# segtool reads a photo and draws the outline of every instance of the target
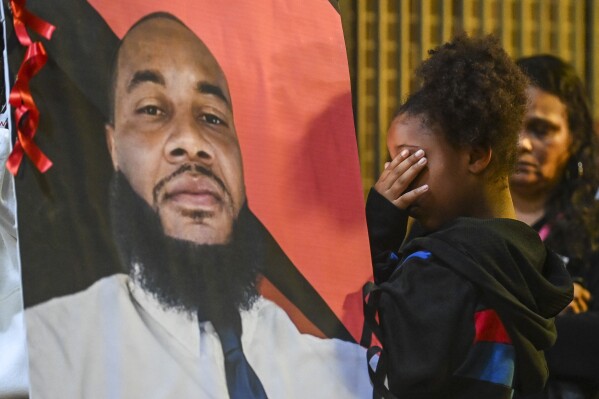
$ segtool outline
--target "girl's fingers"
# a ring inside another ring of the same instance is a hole
[[[401,209],[406,209],[416,201],[420,197],[425,194],[429,190],[429,186],[425,183],[424,185],[409,191],[400,196],[397,200],[393,201],[394,205]]]
[[[412,183],[416,177],[420,174],[425,167],[428,161],[426,157],[422,157],[415,163],[410,166],[402,175],[397,177],[391,187],[388,188],[392,196],[396,198],[400,197],[408,188]]]
[[[384,196],[386,192],[392,186],[396,178],[394,174],[396,173],[395,170],[397,166],[409,156],[409,150],[403,150],[390,162],[386,162],[384,165],[384,169],[376,183],[374,189]]]
[[[428,161],[424,155],[424,151],[420,149],[411,154],[407,149],[404,149],[390,162],[385,163],[385,168],[378,180],[374,185],[374,189],[388,200],[396,205],[399,203],[404,208],[413,201],[411,195],[404,200],[398,202],[413,181],[422,171],[425,167]],[[414,194],[421,195],[421,191],[415,191]]]

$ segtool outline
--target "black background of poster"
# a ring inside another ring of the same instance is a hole
[[[107,87],[112,55],[119,40],[96,12],[85,2],[44,1],[38,2],[28,1],[28,9],[57,27],[51,40],[44,40],[29,30],[33,40],[41,40],[49,56],[46,64],[31,81],[31,92],[40,112],[40,122],[35,140],[44,153],[53,161],[53,167],[44,174],[39,173],[26,156],[15,179],[17,195],[20,246],[25,306],[31,306],[52,297],[72,293],[88,287],[99,278],[124,270],[119,264],[118,256],[110,236],[108,209],[108,184],[112,171],[103,128],[107,113]],[[10,78],[12,82],[25,54],[25,48],[18,43],[9,17],[7,31]],[[76,43],[91,43],[85,47]],[[6,16],[12,15],[5,8]]]

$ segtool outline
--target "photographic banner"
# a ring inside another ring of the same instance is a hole
[[[364,350],[357,345],[362,330],[362,285],[372,277],[351,100],[350,83],[340,18],[335,2],[322,0],[250,1],[177,0],[173,1],[34,0],[5,2],[10,83],[14,82],[33,49],[19,41],[23,26],[45,61],[17,90],[31,113],[13,117],[13,124],[26,132],[34,114],[38,122],[33,140],[24,138],[24,157],[14,165],[17,198],[19,239],[33,396],[46,397],[186,397],[194,390],[207,397],[235,396],[228,370],[224,338],[230,329],[240,336],[245,356],[269,397],[348,397],[367,394],[369,387]],[[201,349],[225,365],[211,368]],[[40,20],[53,28],[40,35]],[[43,156],[31,157],[31,141]],[[191,361],[184,348],[198,357]],[[73,384],[63,384],[66,375]]]

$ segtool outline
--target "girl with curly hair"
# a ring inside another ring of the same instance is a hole
[[[572,299],[572,283],[560,258],[547,250],[536,232],[516,218],[508,183],[517,155],[518,134],[525,110],[527,79],[493,37],[474,38],[462,35],[434,50],[418,71],[423,84],[401,107],[387,132],[387,144],[392,160],[386,167],[369,195],[366,207],[376,286],[371,290],[365,316],[382,343],[377,365],[371,369],[376,394],[389,398],[511,398],[515,390],[523,392],[541,391],[548,375],[543,351],[553,345],[556,337],[554,318]],[[402,245],[408,216],[414,219],[421,234]]]

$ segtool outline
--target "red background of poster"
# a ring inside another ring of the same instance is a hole
[[[222,2],[210,0],[168,1],[131,0],[126,2],[90,0],[90,4],[102,15],[118,37],[122,37],[131,25],[144,15],[156,11],[168,11],[180,18],[207,44],[225,71],[232,96],[235,121],[242,150],[249,205],[279,243],[288,256],[344,323],[355,338],[359,339],[362,321],[360,289],[371,276],[371,271],[358,158],[351,104],[350,82],[340,18],[333,6],[326,0],[302,0],[286,1],[264,0]],[[276,297],[276,291],[268,284],[263,293],[268,297]]]

